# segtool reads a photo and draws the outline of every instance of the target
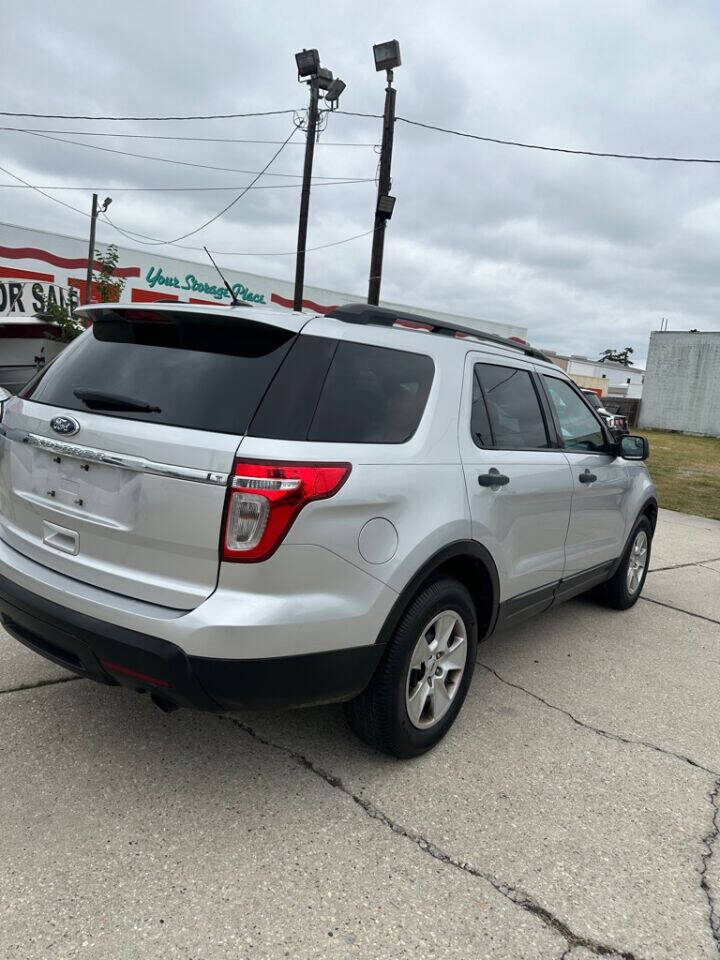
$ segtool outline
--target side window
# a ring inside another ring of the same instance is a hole
[[[483,399],[487,423],[483,425],[483,407],[473,391],[473,436],[476,443],[500,449],[526,450],[547,448],[549,444],[540,404],[530,373],[526,371],[510,367],[481,363],[475,365],[475,377],[474,388],[479,387]],[[482,444],[479,438],[489,429],[492,443]]]
[[[248,431],[250,436],[277,439],[331,442],[399,444],[407,441],[417,429],[424,411],[434,375],[434,363],[428,356],[392,349],[301,334],[297,339],[262,400]]]
[[[601,428],[596,419],[569,383],[554,377],[544,376],[544,380],[558,419],[561,437],[566,448],[570,449],[593,452],[599,452],[605,449],[605,439]]]
[[[493,447],[493,440],[487,410],[478,375],[478,364],[474,368],[471,419],[471,431],[473,439],[478,446],[485,447]]]
[[[434,375],[434,365],[429,356],[392,349],[344,341],[339,344],[323,386],[307,439],[311,441],[396,444],[404,443],[415,433],[423,414]]]

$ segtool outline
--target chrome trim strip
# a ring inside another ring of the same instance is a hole
[[[78,445],[37,435],[8,427],[0,426],[0,433],[10,439],[59,455],[88,462],[114,466],[122,469],[176,479],[187,480],[219,486],[227,485],[229,475],[225,473],[204,471],[200,469],[165,464],[148,460],[142,457],[118,454],[113,452]]]

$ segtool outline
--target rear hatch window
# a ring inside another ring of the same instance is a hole
[[[226,316],[143,310],[105,311],[93,314],[94,323],[91,332],[67,348],[60,362],[49,366],[39,378],[29,384],[21,395],[36,402],[64,408],[193,429],[244,435],[259,402],[297,335],[293,331],[238,317],[229,322]]]

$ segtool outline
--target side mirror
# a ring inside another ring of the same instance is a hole
[[[9,399],[12,395],[8,390],[0,386],[0,405]]]
[[[619,449],[621,457],[627,460],[645,461],[649,456],[650,451],[648,439],[641,436],[625,435],[619,441]]]

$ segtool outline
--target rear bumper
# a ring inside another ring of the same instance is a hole
[[[19,641],[37,653],[75,673],[108,684],[121,684],[142,692],[153,693],[175,704],[208,711],[218,711],[249,707],[292,707],[348,700],[360,693],[370,680],[384,649],[381,644],[314,653],[258,659],[209,658],[189,655],[172,642],[112,624],[69,609],[37,595],[0,575],[0,618],[6,630]]]

